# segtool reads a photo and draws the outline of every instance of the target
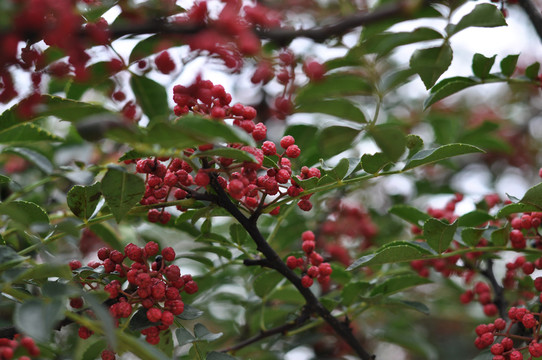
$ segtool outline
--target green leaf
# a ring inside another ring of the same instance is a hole
[[[361,296],[367,289],[371,287],[371,285],[369,282],[361,281],[352,281],[345,285],[341,293],[342,302],[345,306],[349,306],[353,304],[355,300]]]
[[[158,323],[154,323],[150,321],[147,317],[146,312],[147,314],[147,309],[143,308],[139,308],[133,315],[130,319],[128,326],[131,331],[140,331],[149,327],[154,326],[160,324]]]
[[[336,97],[341,98],[345,96],[356,95],[366,95],[371,94],[373,90],[368,81],[361,77],[350,73],[335,73],[326,76],[324,79],[318,82],[312,82],[300,89],[296,97],[296,103],[298,104],[322,101],[322,99],[332,98]]]
[[[31,143],[39,141],[61,142],[63,139],[40,127],[34,124],[29,123],[25,123],[18,126],[12,127],[0,132],[0,144],[23,143]]]
[[[302,180],[300,180],[296,178],[292,178],[295,182],[297,184],[305,191],[311,190],[318,186],[319,180],[317,177],[313,177],[308,179]]]
[[[177,316],[179,318],[183,320],[194,320],[202,316],[204,312],[190,305],[185,304],[183,313]]]
[[[208,330],[203,324],[199,323],[196,323],[194,327],[194,335],[198,341],[205,341],[210,342],[216,340],[222,336],[223,334],[222,332],[218,333],[213,333]]]
[[[178,345],[181,346],[194,342],[196,340],[195,337],[186,329],[181,327],[175,330],[175,335],[178,341]]]
[[[420,302],[414,301],[405,300],[401,300],[390,298],[386,298],[386,299],[383,304],[384,305],[394,307],[407,308],[405,309],[415,310],[422,313],[426,315],[430,315],[430,311],[428,307],[424,304]]]
[[[335,99],[328,99],[330,100],[321,99],[318,101],[306,102],[300,103],[296,109],[296,113],[322,113],[330,115],[360,123],[365,123],[367,122],[364,114],[355,104],[348,100],[343,98],[339,98]]]
[[[420,77],[427,89],[431,88],[442,74],[446,71],[452,62],[453,54],[452,50],[449,44],[446,43],[439,47],[428,48],[424,49],[419,49],[414,52],[410,60],[410,66]]]
[[[201,152],[196,152],[192,155],[196,157],[217,156],[242,161],[252,162],[256,162],[256,158],[251,154],[245,151],[234,148],[224,147],[222,148],[216,148],[209,150]]]
[[[457,225],[465,227],[473,227],[481,225],[489,221],[496,219],[486,212],[481,210],[475,210],[460,216],[457,220]]]
[[[11,179],[8,177],[0,174],[0,184],[7,183],[11,182]]]
[[[508,227],[505,227],[494,230],[491,234],[491,242],[496,246],[504,246],[508,243],[509,237],[509,233],[510,231]]]
[[[443,80],[437,84],[431,89],[430,96],[425,100],[424,105],[424,109],[426,109],[430,106],[438,101],[456,93],[467,88],[475,85],[479,85],[480,83],[470,78],[464,77],[451,77]]]
[[[156,34],[148,37],[138,42],[134,47],[131,52],[129,56],[129,62],[132,63],[150,55],[154,54],[159,45],[161,41],[164,41],[162,34]]]
[[[112,248],[122,252],[124,249],[124,244],[122,243],[112,227],[106,222],[102,223],[96,223],[89,226],[90,230],[100,237],[100,239],[110,246]]]
[[[230,236],[232,241],[237,244],[239,245],[243,245],[246,241],[248,238],[248,234],[246,230],[244,229],[242,225],[235,223],[230,225],[229,230]]]
[[[421,27],[409,32],[384,32],[373,36],[367,39],[363,44],[365,50],[369,53],[376,53],[382,56],[387,54],[400,46],[430,40],[441,39],[444,37],[439,32],[433,29],[425,27]]]
[[[419,136],[412,134],[408,134],[405,139],[406,141],[406,146],[409,150],[408,158],[410,158],[415,154],[421,150],[423,149],[424,142],[423,141]]]
[[[232,259],[232,253],[227,249],[222,247],[216,246],[206,246],[204,247],[196,248],[191,251],[198,252],[204,252],[213,253],[219,256],[224,257],[228,259]]]
[[[472,68],[474,75],[481,79],[485,79],[487,78],[496,59],[496,55],[489,58],[481,54],[477,53],[473,55],[472,64]]]
[[[90,308],[93,312],[96,317],[101,323],[102,330],[104,331],[105,337],[110,347],[114,348],[116,347],[117,339],[115,332],[116,327],[114,326],[114,322],[108,309],[104,306],[103,301],[98,298],[95,294],[87,292],[83,292],[82,296],[86,304],[88,304]]]
[[[414,286],[431,283],[432,281],[426,278],[415,275],[403,275],[401,276],[395,276],[379,284],[374,287],[370,294],[371,296],[382,295],[386,296]]]
[[[326,171],[326,175],[332,175],[336,180],[341,180],[351,173],[359,163],[359,159],[346,158],[342,158],[339,162],[335,167],[331,169]]]
[[[117,222],[120,222],[125,215],[140,201],[145,191],[145,185],[143,179],[134,174],[131,174],[117,168],[109,168],[102,180],[101,185],[101,190],[106,202],[114,216]]]
[[[25,280],[27,279],[31,281],[36,280],[46,279],[50,277],[68,279],[72,279],[72,274],[71,270],[69,266],[65,264],[59,264],[45,263],[35,265],[24,272],[17,277],[17,281]]]
[[[454,234],[457,227],[457,221],[452,224],[448,224],[439,220],[433,218],[429,218],[425,223],[423,227],[423,234],[427,241],[428,245],[438,253],[442,253],[447,250],[449,246],[453,239]]]
[[[404,171],[420,166],[425,165],[443,160],[448,158],[465,154],[480,152],[485,152],[477,147],[471,145],[465,144],[455,143],[453,144],[444,145],[438,148],[432,149],[422,150],[417,153],[409,160],[407,162],[402,170]]]
[[[389,159],[384,153],[378,152],[372,155],[368,154],[364,154],[361,159],[361,165],[364,171],[368,173],[375,174],[377,173],[388,164],[391,163]]]
[[[487,3],[483,3],[477,5],[470,13],[466,15],[455,25],[450,26],[447,31],[450,36],[455,34],[469,27],[494,27],[505,26],[507,24],[501,11],[494,5]]]
[[[213,351],[209,353],[208,352],[206,359],[207,360],[235,360],[236,358],[229,355],[225,353]]]
[[[326,159],[331,157],[351,148],[351,144],[358,135],[360,130],[348,127],[338,126],[325,127],[318,135],[318,139],[317,140],[320,156]],[[301,148],[302,152],[303,148]]]
[[[503,207],[497,214],[497,217],[501,218],[506,217],[512,214],[528,212],[535,212],[540,211],[539,207],[534,205],[521,203],[513,203]]]
[[[392,263],[410,261],[424,258],[431,254],[430,251],[414,243],[405,241],[394,241],[383,246],[373,253],[372,254],[363,256],[354,261],[347,269],[349,272],[362,266],[379,265],[388,263]]]
[[[502,59],[500,63],[500,65],[501,73],[507,77],[508,77],[512,76],[516,68],[517,63],[519,56],[519,54],[511,55],[509,55]]]
[[[406,144],[405,136],[403,132],[399,127],[395,125],[383,124],[370,129],[369,133],[373,138],[384,154],[392,161],[398,160],[405,150]]]
[[[535,62],[527,67],[525,70],[525,76],[532,80],[537,80],[539,75],[540,65],[540,63],[539,62]]]
[[[8,203],[0,203],[0,214],[7,215],[14,221],[24,225],[29,226],[33,224],[49,224],[49,218],[45,210],[36,204],[31,202],[23,201],[15,201]]]
[[[520,201],[520,203],[532,205],[538,208],[538,209],[542,209],[542,183],[541,183],[534,186],[527,190],[527,191],[523,197]]]
[[[140,106],[144,114],[148,116],[151,124],[160,119],[165,119],[169,118],[170,111],[167,99],[169,98],[164,87],[158,83],[144,76],[140,76],[133,74],[130,81],[131,87]]]
[[[406,205],[399,204],[401,205],[396,205],[392,206],[388,212],[395,215],[408,222],[414,225],[418,226],[422,226],[427,220],[431,218],[427,213],[423,212],[416,208]]]
[[[19,331],[41,342],[47,343],[50,339],[54,329],[59,321],[62,319],[63,309],[63,305],[61,301],[57,299],[46,302],[44,299],[30,299],[16,306],[14,316],[14,324]]]
[[[399,70],[389,73],[385,74],[382,81],[382,88],[385,93],[389,92],[400,86],[410,82],[411,78],[417,73],[413,69],[409,68]]]
[[[25,260],[25,257],[20,256],[14,249],[8,246],[4,245],[0,245],[0,271],[3,271],[19,264]]]
[[[486,229],[482,229],[469,227],[464,229],[461,232],[461,237],[464,243],[471,247],[475,247],[479,242],[480,239],[484,233]]]
[[[21,147],[9,147],[2,150],[3,153],[15,154],[24,158],[32,163],[42,171],[48,175],[52,173],[54,169],[53,164],[46,157],[39,153],[33,150],[27,148]]]
[[[76,185],[71,188],[67,195],[67,204],[70,209],[77,217],[88,220],[95,210],[101,198],[101,185],[99,182],[89,186],[84,186]]]
[[[185,259],[189,259],[200,263],[210,268],[212,268],[215,266],[214,265],[213,261],[206,257],[197,255],[189,254],[184,254],[179,256],[179,257]]]
[[[90,344],[84,349],[80,358],[80,360],[94,360],[100,357],[101,352],[106,348],[107,344],[107,342],[103,339],[98,339]],[[87,341],[88,342],[92,340],[90,339],[86,341],[85,340],[85,345],[87,345]]]
[[[273,290],[283,278],[283,276],[277,272],[273,271],[265,271],[254,279],[253,286],[255,292],[258,297],[263,298],[270,294]]]

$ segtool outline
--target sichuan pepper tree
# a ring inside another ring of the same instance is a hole
[[[0,3],[0,102],[5,105],[0,116],[1,174],[1,298],[0,359],[44,358],[113,359],[130,353],[141,359],[283,359],[300,349],[319,358],[473,358],[504,359],[536,358],[542,355],[540,339],[541,259],[542,187],[537,185],[539,66],[525,55],[510,54],[501,58],[472,54],[472,76],[442,77],[455,56],[450,39],[471,27],[504,27],[508,10],[525,12],[542,39],[540,12],[529,0],[505,4],[422,1],[322,4],[310,2],[267,3],[232,1],[136,1],[20,0]],[[491,103],[439,102],[467,88],[484,89],[486,83],[503,83]],[[425,99],[409,100],[400,87],[420,79],[427,90]],[[395,49],[410,44],[417,46],[407,65],[394,58]],[[425,24],[408,31],[396,31],[392,26],[416,19]],[[524,183],[522,194],[504,195],[513,188],[505,176]],[[488,177],[485,191],[470,189],[478,174]],[[406,182],[412,190],[397,189]]]

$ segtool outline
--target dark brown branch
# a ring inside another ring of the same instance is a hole
[[[273,268],[271,262],[266,259],[246,259],[242,261],[245,266],[259,266],[264,267]]]
[[[486,269],[480,271],[480,274],[484,276],[490,283],[493,289],[495,296],[493,302],[497,307],[499,312],[500,317],[506,319],[507,317],[506,307],[507,305],[504,296],[504,289],[497,281],[493,271],[493,261],[490,259],[486,259]]]
[[[225,349],[220,352],[225,352],[236,351],[271,336],[278,334],[286,334],[288,331],[293,330],[303,325],[310,317],[310,311],[307,310],[307,308],[303,308],[301,314],[295,319],[291,322],[281,325],[271,329],[262,331],[258,334],[231,347]]]
[[[353,334],[347,322],[341,322],[330,313],[316,297],[311,290],[302,286],[301,279],[291,270],[286,265],[278,255],[266,241],[258,229],[257,224],[246,217],[230,199],[218,182],[215,175],[211,175],[211,184],[217,195],[218,205],[222,207],[230,213],[245,229],[249,234],[257,246],[257,250],[261,252],[269,262],[270,267],[278,272],[294,285],[298,291],[304,298],[306,302],[306,308],[312,312],[317,314],[327,322],[341,338],[343,338],[362,360],[368,360],[375,359],[362,346]]]
[[[537,33],[540,40],[542,41],[542,14],[540,10],[535,5],[532,0],[519,0],[518,3],[521,6],[528,16]]]

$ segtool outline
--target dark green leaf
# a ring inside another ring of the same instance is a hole
[[[203,324],[199,323],[196,323],[194,327],[194,335],[198,341],[202,340],[203,341],[209,341],[207,342],[213,341],[221,337],[223,334],[222,332],[218,333],[213,333],[208,330]]]
[[[101,183],[96,183],[89,186],[82,186],[76,185],[71,188],[67,195],[67,204],[70,209],[77,217],[88,220],[95,210],[101,197]]]
[[[311,190],[317,186],[319,182],[319,180],[317,177],[313,177],[308,179],[302,180],[300,180],[296,178],[294,178],[295,183],[297,184],[306,191]]]
[[[431,216],[426,213],[421,211],[416,208],[406,205],[399,204],[401,205],[394,205],[391,209],[390,207],[389,213],[393,214],[409,222],[414,225],[418,226],[422,226]]]
[[[527,190],[527,191],[523,197],[520,201],[521,203],[535,206],[539,209],[542,209],[542,183],[541,183],[534,186]]]
[[[41,342],[47,343],[50,339],[54,329],[57,325],[58,321],[62,319],[63,307],[62,302],[57,299],[46,302],[44,299],[30,299],[16,306],[14,317],[14,322],[17,330]]]
[[[316,82],[312,82],[300,89],[296,97],[296,103],[299,104],[320,101],[327,98],[342,97],[352,95],[368,95],[372,93],[372,87],[364,78],[348,73],[334,73],[336,74],[327,75],[322,81]]]
[[[393,125],[383,124],[384,125],[379,125],[369,130],[369,133],[373,138],[384,154],[392,161],[396,161],[403,153],[405,149],[406,143],[405,136],[402,130],[397,126]]]
[[[196,340],[194,336],[187,330],[186,329],[181,327],[175,330],[175,335],[178,341],[178,345],[181,346],[194,342]]]
[[[61,142],[63,139],[44,129],[34,124],[29,123],[25,123],[19,125],[0,132],[0,144],[25,143],[31,143],[39,141]]]
[[[3,153],[8,153],[15,154],[24,158],[32,163],[38,167],[42,171],[46,174],[51,174],[54,169],[53,164],[46,157],[39,153],[33,150],[27,148],[19,147],[9,147],[2,150]]]
[[[480,83],[470,78],[464,77],[451,77],[443,80],[434,86],[431,90],[430,96],[425,100],[424,105],[424,109],[426,109],[430,106],[438,101],[456,93],[469,87],[480,84]]]
[[[193,249],[192,251],[197,252],[204,252],[213,253],[219,256],[229,259],[233,258],[231,252],[227,249],[223,247],[215,246],[205,246],[207,247],[202,247]]]
[[[460,144],[457,143],[445,145],[435,149],[429,149],[420,151],[411,158],[406,164],[402,171],[404,171],[420,166],[440,161],[448,158],[465,154],[480,152],[484,152],[484,151],[474,146],[466,144]]]
[[[525,70],[525,76],[532,80],[538,80],[539,72],[540,68],[540,64],[539,62],[535,62],[527,67]]]
[[[231,240],[235,243],[239,245],[243,245],[246,241],[248,238],[248,234],[246,230],[244,229],[242,225],[235,223],[231,225],[229,229]]]
[[[324,128],[318,135],[318,139],[317,139],[320,155],[325,159],[329,158],[351,148],[352,141],[359,135],[360,130],[348,127],[336,126],[332,126]],[[302,152],[305,149],[301,148]]]
[[[68,279],[72,279],[72,274],[71,270],[68,265],[64,264],[42,263],[44,264],[38,264],[33,266],[17,277],[17,281],[24,280],[35,280],[46,279],[50,277]]]
[[[296,110],[299,113],[322,113],[330,115],[360,123],[366,123],[366,119],[363,113],[355,104],[348,100],[343,98],[336,99],[328,99],[330,100],[321,99],[318,101],[306,102],[300,103]]]
[[[108,223],[104,222],[105,223],[96,223],[89,226],[90,230],[100,237],[100,239],[110,246],[112,248],[120,251],[124,251],[124,246],[117,235],[112,227]]]
[[[388,263],[392,263],[410,261],[420,259],[432,254],[431,252],[417,244],[411,242],[401,241],[394,241],[383,246],[373,253],[372,254],[363,256],[354,261],[346,270],[350,271],[362,266],[379,265]]]
[[[12,201],[14,202],[0,204],[0,214],[7,215],[13,220],[19,223],[24,225],[39,224],[49,224],[49,218],[45,210],[36,204],[31,202],[23,201]]]
[[[334,178],[338,180],[342,180],[348,173],[351,168],[357,166],[358,163],[359,165],[359,160],[355,159],[342,158],[336,166],[332,169],[326,172],[328,173],[326,174],[333,175]],[[357,162],[357,164],[353,164]],[[353,160],[355,161],[350,161]]]
[[[420,302],[415,301],[401,300],[389,298],[386,298],[385,302],[383,304],[387,306],[397,307],[415,310],[422,313],[426,315],[430,315],[430,311],[429,309],[426,305]]]
[[[12,180],[8,177],[0,174],[0,184],[7,183],[8,183]]]
[[[193,156],[199,157],[214,156],[218,156],[232,159],[242,161],[252,162],[256,162],[254,155],[242,150],[234,148],[228,148],[224,147],[222,148],[216,148],[209,150],[201,152],[196,152]]]
[[[477,53],[473,55],[472,64],[472,68],[474,75],[480,78],[480,79],[484,79],[488,76],[495,61],[496,55],[492,57],[488,58],[481,54]]]
[[[163,37],[160,33],[155,35],[152,35],[140,41],[135,45],[130,54],[129,58],[129,62],[132,63],[153,54],[159,46],[161,41],[163,41]]]
[[[368,173],[375,174],[377,173],[388,164],[390,163],[389,157],[382,153],[378,152],[372,155],[368,154],[364,154],[361,159],[361,165],[364,171]]]
[[[189,259],[200,263],[210,268],[214,267],[214,265],[213,261],[206,257],[197,255],[188,254],[184,254],[178,257],[185,259]]]
[[[537,206],[529,204],[517,203],[513,203],[503,207],[498,213],[497,216],[498,218],[506,217],[512,214],[528,212],[533,212],[540,211],[540,208]]]
[[[507,24],[502,13],[495,5],[487,3],[480,3],[470,13],[466,15],[455,25],[450,26],[446,31],[451,35],[455,34],[469,27],[494,27],[505,26]]]
[[[103,339],[97,339],[99,340],[93,342],[86,347],[83,352],[82,355],[81,360],[94,360],[100,357],[101,352],[106,348],[107,344],[107,342]],[[91,341],[91,339],[90,339],[86,341]]]
[[[459,217],[457,221],[457,226],[469,227],[473,227],[481,225],[487,222],[496,219],[486,212],[481,210],[474,210]]]
[[[209,353],[208,352],[206,359],[207,360],[235,360],[236,358],[229,355],[225,353],[213,351]]]
[[[507,77],[508,77],[512,76],[516,68],[517,62],[519,57],[519,53],[514,55],[509,55],[502,59],[500,63],[500,65],[501,73]]]
[[[183,320],[194,320],[202,316],[204,312],[190,305],[185,304],[183,313],[177,316],[179,318]]]
[[[218,142],[239,143],[254,146],[254,141],[252,137],[244,131],[235,126],[230,126],[220,122],[202,117],[193,115],[185,115],[177,120],[177,122],[171,127],[170,131],[174,131],[176,136],[183,134],[187,137],[194,140],[198,144],[214,143]],[[154,128],[157,130],[167,124],[158,124]],[[182,146],[177,146],[174,142],[171,146],[182,148]]]
[[[88,292],[84,292],[82,296],[86,304],[88,304],[90,308],[93,312],[96,317],[101,323],[102,329],[104,332],[108,343],[111,348],[115,348],[116,346],[117,340],[115,332],[116,327],[114,326],[114,322],[108,309],[104,306],[103,301],[98,298],[95,294]]]
[[[369,38],[363,43],[365,50],[369,53],[376,53],[382,56],[386,54],[400,46],[429,40],[442,39],[442,35],[437,31],[430,28],[422,27],[409,32],[386,32],[378,34]]]
[[[147,317],[146,312],[147,314],[147,309],[143,308],[139,308],[132,316],[128,325],[129,329],[133,331],[140,331],[149,327],[157,325],[159,323],[154,323],[150,321]]]
[[[263,298],[270,294],[273,290],[283,278],[283,276],[277,272],[273,271],[265,271],[254,279],[253,286],[255,292],[258,297]]]
[[[502,228],[500,228],[496,230],[494,230],[491,234],[491,242],[496,246],[504,246],[508,243],[509,237],[509,229],[506,227]]]
[[[109,168],[102,180],[101,189],[106,202],[114,216],[117,222],[120,222],[125,215],[140,201],[145,191],[145,185],[143,179],[136,175],[114,168]]]
[[[393,90],[396,88],[409,82],[416,73],[412,68],[408,68],[406,69],[399,70],[391,73],[385,74],[382,81],[382,87],[385,93]]]
[[[5,270],[22,262],[25,258],[19,255],[15,250],[8,246],[4,245],[0,245],[0,271]]]
[[[424,49],[419,49],[414,52],[410,60],[410,66],[420,77],[427,89],[431,88],[442,74],[446,71],[452,62],[453,54],[451,47],[446,43],[439,47],[428,48]]]
[[[484,233],[486,229],[475,228],[469,227],[470,228],[466,228],[461,231],[461,237],[464,243],[470,247],[474,247],[478,244],[480,239]]]
[[[133,91],[138,102],[139,103],[144,114],[148,116],[151,124],[158,120],[168,119],[170,111],[167,99],[168,99],[168,95],[164,87],[158,83],[144,76],[140,76],[133,74],[132,75],[130,82]]]
[[[318,180],[317,187],[319,187],[334,183],[338,182],[337,181],[337,179],[335,179],[331,176],[326,174],[326,175],[323,176]]]
[[[341,293],[342,302],[345,306],[349,306],[354,303],[355,300],[364,293],[367,289],[371,287],[370,283],[362,281],[352,281],[345,285]]]
[[[425,284],[431,283],[432,281],[426,278],[415,275],[402,275],[400,276],[395,276],[379,284],[374,287],[370,294],[371,296],[382,295],[389,295],[408,288],[420,285]]]
[[[447,250],[449,246],[453,239],[454,234],[457,227],[457,221],[452,224],[448,224],[439,220],[433,218],[429,218],[425,223],[423,227],[423,234],[427,241],[428,245],[438,253],[442,253]]]

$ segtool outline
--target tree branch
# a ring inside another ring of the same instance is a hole
[[[291,322],[284,324],[268,330],[261,331],[259,334],[241,342],[231,347],[221,350],[221,352],[233,352],[241,349],[245,347],[268,337],[272,336],[276,334],[284,334],[289,331],[297,328],[304,324],[310,317],[310,312],[308,308],[304,307],[300,315],[295,319]]]
[[[480,271],[480,274],[484,276],[490,282],[492,287],[495,294],[495,298],[493,302],[497,307],[499,312],[500,317],[505,319],[507,316],[506,307],[506,303],[503,292],[503,288],[497,281],[494,274],[493,269],[493,263],[492,259],[487,259],[486,264],[486,269]]]
[[[542,14],[533,2],[532,0],[519,0],[518,3],[527,14],[534,28],[537,33],[540,40],[542,41]]]
[[[230,213],[245,229],[249,234],[257,246],[257,250],[261,252],[269,262],[272,268],[278,272],[294,285],[299,292],[305,299],[307,309],[317,314],[325,320],[334,330],[338,335],[344,339],[362,360],[368,360],[375,359],[362,346],[353,334],[347,322],[341,322],[330,313],[315,296],[310,289],[303,287],[301,281],[300,277],[290,270],[278,255],[265,240],[258,228],[255,222],[250,221],[250,219],[243,215],[236,205],[232,203],[228,196],[218,182],[215,174],[211,174],[211,185],[217,194],[218,205],[222,207]]]

